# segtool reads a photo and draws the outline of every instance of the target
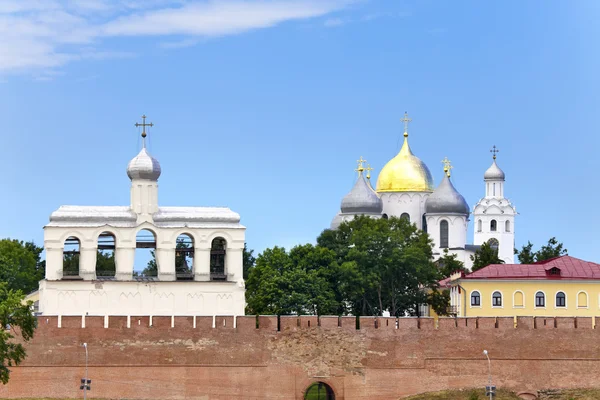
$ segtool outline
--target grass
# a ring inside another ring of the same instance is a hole
[[[452,390],[428,393],[403,398],[402,400],[486,400],[485,394],[483,389],[467,389],[463,390]],[[539,398],[541,400],[596,400],[600,399],[600,389],[575,389],[573,390],[564,390],[554,391],[546,396],[542,393]],[[507,391],[508,390],[498,389],[497,394],[494,400],[519,400],[515,392]]]

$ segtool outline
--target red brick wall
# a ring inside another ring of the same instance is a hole
[[[91,398],[164,399],[302,399],[304,390],[313,382],[324,381],[332,386],[338,400],[373,398],[393,399],[412,394],[449,388],[480,387],[487,383],[487,362],[482,353],[487,348],[492,360],[492,372],[495,385],[521,391],[552,387],[563,388],[600,386],[600,345],[600,329],[594,329],[590,318],[546,318],[518,317],[516,328],[514,318],[495,318],[441,319],[437,322],[428,318],[361,318],[358,331],[355,317],[302,317],[250,316],[234,318],[229,316],[205,317],[155,317],[131,317],[129,329],[127,317],[109,317],[106,329],[104,317],[61,317],[55,317],[40,317],[35,337],[27,346],[29,356],[21,366],[12,368],[10,384],[0,387],[1,398],[36,397],[80,397],[79,380],[84,375],[85,353],[81,343],[89,343],[89,376],[92,380]]]

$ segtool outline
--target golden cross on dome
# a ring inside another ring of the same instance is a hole
[[[407,112],[406,113],[405,111],[404,116],[401,120],[404,124],[404,135],[405,137],[408,136],[408,124],[413,120],[409,118]]]
[[[367,162],[364,160],[362,156],[361,156],[359,160],[357,160],[358,166],[356,170],[359,174],[360,175],[364,170],[363,163]]]
[[[444,171],[447,175],[449,178],[451,174],[450,171],[453,167],[451,164],[451,162],[446,156],[441,162],[443,163],[444,167]]]
[[[494,161],[496,159],[496,155],[499,151],[495,145],[493,145],[492,150],[491,148],[490,152],[493,153],[493,157]]]
[[[367,168],[364,169],[368,172],[367,173],[366,178],[369,179],[370,179],[370,172],[374,169],[370,167],[370,164],[367,164]]]
[[[138,123],[136,122],[135,126],[137,127],[141,126],[143,127],[142,138],[146,138],[147,134],[146,133],[146,126],[153,127],[153,123],[148,123],[147,125],[146,121],[145,123],[146,117],[144,114],[142,117],[143,122],[142,123]]]

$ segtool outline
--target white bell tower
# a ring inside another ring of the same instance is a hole
[[[498,257],[508,264],[514,264],[514,245],[515,247],[514,234],[515,230],[514,221],[516,214],[516,209],[509,199],[504,197],[504,192],[505,174],[496,163],[496,155],[499,151],[494,144],[491,151],[493,154],[493,163],[484,174],[485,190],[485,197],[478,202],[473,211],[474,229],[474,245],[480,245],[485,242],[489,242],[498,246]]]

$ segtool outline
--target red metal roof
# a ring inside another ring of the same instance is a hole
[[[573,279],[596,279],[600,280],[600,264],[586,261],[566,255],[532,264],[493,264],[465,276],[463,279],[545,279],[550,280]],[[560,271],[560,275],[552,275],[547,272],[553,268],[558,268]]]
[[[448,277],[438,282],[439,286],[442,287],[446,287],[450,283],[451,279],[452,278]]]

